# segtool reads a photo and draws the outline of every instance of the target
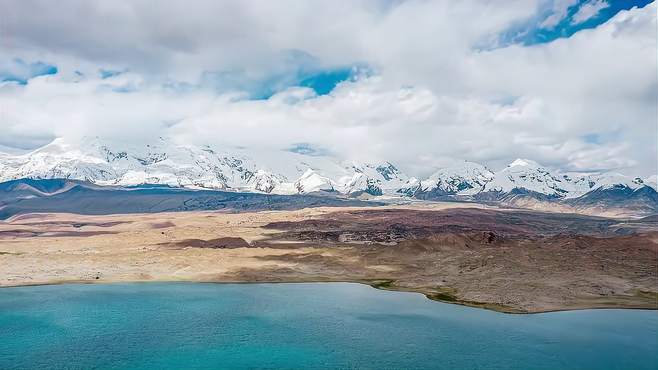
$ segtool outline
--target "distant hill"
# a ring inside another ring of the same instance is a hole
[[[133,187],[101,187],[83,181],[54,179],[38,180],[23,179],[0,183],[0,219],[6,219],[17,214],[36,212],[61,212],[94,215],[128,213],[145,213],[208,210],[243,211],[272,210],[285,210],[323,206],[341,206],[376,205],[378,203],[318,195],[280,195],[203,190],[196,190],[158,185],[145,185]]]

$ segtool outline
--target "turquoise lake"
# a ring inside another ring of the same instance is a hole
[[[643,310],[589,310],[526,315],[512,315],[430,301],[420,294],[382,291],[364,285],[347,283],[269,284],[140,283],[130,284],[38,286],[0,289],[0,369],[234,369],[247,368],[270,369],[418,369],[658,369],[658,312]]]

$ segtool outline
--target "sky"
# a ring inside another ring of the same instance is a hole
[[[582,172],[611,170],[634,176],[647,176],[658,172],[658,61],[656,4],[648,1],[578,0],[435,0],[365,0],[343,1],[301,0],[263,1],[159,1],[129,0],[69,1],[8,0],[0,2],[0,146],[25,149],[40,147],[57,137],[76,139],[92,136],[129,142],[149,142],[160,136],[191,144],[292,151],[306,155],[330,155],[363,161],[391,161],[413,176],[423,176],[457,161],[472,160],[496,169],[518,158],[529,158],[552,168]]]

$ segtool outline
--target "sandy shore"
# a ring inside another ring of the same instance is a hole
[[[0,223],[0,287],[75,282],[95,283],[145,281],[264,282],[301,282],[340,281],[365,283],[379,288],[419,292],[433,299],[508,312],[536,312],[588,308],[658,308],[656,253],[658,249],[658,233],[652,225],[636,224],[623,226],[636,231],[622,235],[540,235],[534,220],[525,228],[508,228],[497,211],[482,210],[478,205],[473,210],[462,209],[463,204],[439,204],[432,206],[383,207],[374,212],[370,209],[320,208],[291,211],[245,213],[190,212],[129,215],[88,216],[68,214],[33,214],[18,216]],[[486,220],[473,227],[463,228],[460,223],[471,219]],[[428,217],[439,221],[421,226]]]

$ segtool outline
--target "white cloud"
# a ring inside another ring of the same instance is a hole
[[[579,0],[554,0],[552,8],[552,12],[538,25],[542,28],[551,30],[555,28],[561,21],[567,17],[569,8],[570,8],[577,4]]]
[[[46,3],[18,2],[7,24],[15,38],[0,46],[0,54],[32,61],[45,61],[59,66],[58,75],[32,78],[26,86],[0,84],[0,144],[32,145],[53,136],[101,135],[123,140],[149,140],[155,135],[172,136],[181,141],[279,149],[288,148],[294,143],[309,143],[350,158],[394,161],[411,174],[421,175],[457,159],[471,159],[497,167],[517,157],[529,157],[547,165],[578,170],[613,168],[632,174],[648,175],[656,172],[656,105],[657,93],[655,5],[622,12],[603,25],[554,42],[526,47],[518,45],[478,52],[473,46],[493,38],[516,22],[534,16],[538,4],[524,0],[505,6],[480,1],[334,2],[269,2],[198,2],[192,7],[173,1],[152,8],[141,2],[66,3],[46,12]],[[301,62],[327,67],[366,63],[376,71],[376,76],[340,84],[330,95],[318,96],[309,89],[292,87],[266,100],[249,100],[232,86],[211,86],[201,80],[204,71],[238,71],[256,81],[295,70]],[[129,71],[105,80],[98,77],[98,68]],[[587,134],[601,137],[600,143],[586,140]]]
[[[598,15],[600,11],[609,7],[610,6],[606,0],[590,0],[582,5],[578,10],[572,17],[572,24],[579,24],[584,22]]]

